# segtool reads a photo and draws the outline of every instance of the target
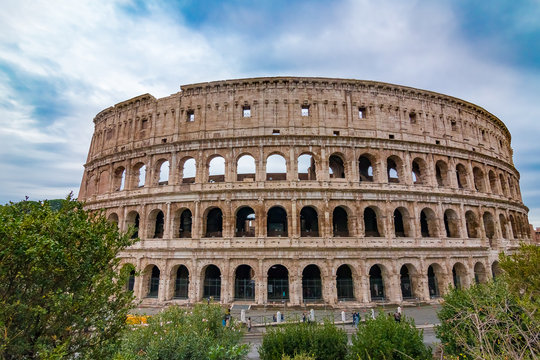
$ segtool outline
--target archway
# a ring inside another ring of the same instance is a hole
[[[278,206],[275,206],[268,210],[267,217],[267,236],[271,237],[284,236],[288,236],[287,223],[287,215],[286,211],[282,208]]]
[[[212,183],[219,182],[225,182],[225,159],[220,156],[216,156],[212,157],[208,164],[209,174],[208,182]]]
[[[180,265],[177,270],[176,273],[175,285],[174,298],[179,299],[187,299],[189,292],[189,272],[186,266]]]
[[[486,236],[489,240],[493,239],[495,235],[495,226],[493,218],[493,215],[489,212],[485,211],[483,215],[483,220],[484,228]]]
[[[254,300],[255,296],[255,280],[253,280],[254,272],[250,266],[246,265],[240,265],[235,272],[235,281],[234,300]]]
[[[486,272],[484,264],[480,263],[482,262],[477,262],[474,267],[474,273],[475,281],[477,284],[481,283],[485,283],[487,280]]]
[[[312,154],[307,153],[299,156],[298,159],[298,180],[316,180],[316,171],[315,162],[314,158]]]
[[[492,275],[493,279],[496,279],[501,275],[502,271],[501,269],[498,261],[494,261],[491,266]]]
[[[156,215],[152,214],[151,218],[154,219],[154,227],[153,238],[163,238],[164,232],[164,215],[162,211],[158,211],[158,212],[154,214]]]
[[[380,301],[385,299],[385,290],[381,267],[378,265],[373,265],[370,269],[369,273],[370,289],[371,301]]]
[[[267,275],[267,296],[269,301],[284,300],[289,300],[289,277],[287,268],[282,265],[274,265],[269,268]]]
[[[317,301],[322,299],[322,286],[320,269],[315,265],[312,264],[305,267],[302,274],[302,290],[303,298],[304,302],[309,301]]]
[[[333,154],[329,158],[329,177],[332,178],[345,178],[345,169],[343,159],[338,155]]]
[[[214,265],[208,265],[205,270],[204,282],[203,289],[203,297],[207,299],[211,297],[216,300],[220,300],[221,288],[221,273],[218,267]]]
[[[255,237],[256,222],[256,218],[254,210],[250,207],[243,207],[236,213],[236,218],[235,237]]]
[[[459,236],[459,220],[457,214],[454,210],[450,209],[447,209],[444,214],[444,222],[446,234],[446,237],[451,238],[458,238]]]
[[[468,239],[469,238],[478,238],[478,223],[477,218],[474,212],[470,210],[465,213],[467,232]]]
[[[378,228],[377,217],[376,213],[374,209],[370,207],[366,207],[364,211],[364,222],[365,236],[368,237],[380,237],[379,229]]]
[[[457,164],[456,169],[456,176],[458,188],[462,189],[463,188],[467,188],[467,172],[465,168],[462,164]]]
[[[316,211],[313,207],[307,206],[303,207],[300,213],[300,232],[302,237],[319,237],[318,224],[318,215]]]
[[[129,226],[133,227],[134,231],[131,237],[133,239],[139,237],[140,216],[139,215],[136,211],[133,211],[129,212],[126,218],[126,224],[129,228]]]
[[[466,285],[465,281],[467,274],[467,272],[465,266],[461,263],[457,263],[453,266],[452,270],[453,282],[454,286],[456,289],[460,289]]]
[[[362,155],[361,157],[360,155],[358,162],[360,178],[360,182],[366,181],[367,182],[373,182],[373,169],[372,162],[368,156],[364,155]]]
[[[420,214],[420,221],[421,237],[433,237],[437,236],[437,221],[436,216],[433,210],[429,208],[424,208]]]
[[[428,273],[427,271],[428,279],[428,286],[429,294],[430,298],[436,298],[440,297],[440,293],[439,278],[441,273],[441,269],[440,265],[436,264],[433,264],[428,267]]]
[[[181,213],[180,217],[179,236],[181,238],[191,238],[192,236],[192,214],[190,210],[186,209]]]
[[[406,208],[401,207],[394,210],[393,216],[394,220],[394,231],[396,237],[406,237],[410,236],[409,233],[409,219],[408,212]]]
[[[251,155],[243,155],[238,159],[237,164],[237,181],[242,181],[255,180],[256,169],[255,160]]]
[[[437,185],[440,187],[448,186],[448,181],[447,177],[448,171],[448,167],[447,165],[444,161],[440,160],[436,162],[435,171],[436,169],[436,175]]]
[[[355,301],[354,291],[354,287],[351,269],[349,265],[343,264],[337,270],[336,275],[336,279],[337,293],[338,301]]]
[[[413,299],[414,297],[413,285],[411,277],[409,270],[409,268],[406,264],[401,267],[400,274],[400,285],[401,289],[402,297],[404,300]]]
[[[206,232],[205,237],[222,237],[223,223],[223,215],[221,209],[217,208],[213,208],[207,213],[206,226]]]
[[[160,271],[158,267],[154,265],[151,270],[151,272],[149,280],[147,297],[152,298],[157,298],[159,293],[159,291]]]
[[[195,182],[196,174],[196,162],[194,158],[188,158],[186,159],[185,159],[182,165],[182,183],[187,183],[185,184],[193,183]]]
[[[334,209],[332,217],[333,233],[333,237],[349,237],[348,220],[348,215],[346,210],[343,207],[339,206]]]
[[[278,154],[269,155],[266,162],[266,180],[286,180],[287,174],[287,168],[286,161],[284,157]]]

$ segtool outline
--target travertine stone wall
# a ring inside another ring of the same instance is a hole
[[[131,285],[143,304],[192,303],[211,295],[226,303],[238,301],[260,304],[285,301],[293,305],[314,302],[343,306],[378,301],[433,301],[451,285],[465,286],[498,273],[497,252],[515,248],[520,241],[530,241],[531,234],[519,187],[519,174],[513,165],[510,133],[502,121],[476,105],[446,95],[386,83],[339,79],[282,77],[228,80],[182,86],[180,92],[159,100],[148,93],[101,111],[94,119],[95,127],[79,195],[89,209],[105,209],[108,217],[124,230],[137,225],[140,242],[122,254],[122,262],[142,272]],[[255,171],[239,175],[238,161],[249,154]],[[299,156],[307,154],[312,157],[310,173],[299,173]],[[266,168],[274,165],[271,155],[279,155],[286,166],[283,174]],[[216,158],[223,158],[224,172],[212,168]],[[275,283],[278,264],[287,270]],[[187,277],[177,277],[178,266],[185,266]],[[248,206],[254,215],[238,220]],[[272,211],[282,212],[276,225]],[[187,175],[187,167],[194,162],[193,175]],[[243,265],[251,267],[247,273],[238,268]]]

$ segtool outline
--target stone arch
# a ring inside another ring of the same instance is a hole
[[[301,237],[319,237],[319,228],[318,213],[316,208],[312,206],[304,206],[300,212],[300,233]]]
[[[136,270],[136,268],[134,264],[127,262],[122,265],[121,272],[120,272],[124,277],[125,275],[126,283],[126,290],[133,292],[134,292],[135,286],[135,280],[137,275]]]
[[[420,213],[420,228],[422,237],[437,237],[438,233],[437,218],[435,212],[431,208],[427,207],[422,209]]]
[[[392,155],[387,158],[387,172],[388,182],[391,183],[398,183],[402,182],[403,176],[403,165],[402,161],[399,157],[395,155]]]
[[[499,194],[499,190],[497,184],[497,178],[493,170],[490,170],[488,173],[489,182],[491,191],[491,193],[495,194]]]
[[[288,300],[289,298],[289,273],[288,269],[284,266],[280,264],[275,264],[268,269],[267,274],[267,298],[269,301]]]
[[[194,183],[196,179],[196,174],[197,170],[196,161],[193,157],[184,157],[180,162],[179,167],[181,170],[181,183],[185,184]]]
[[[375,174],[374,164],[376,164],[376,159],[372,154],[365,153],[359,157],[358,162],[360,179],[359,177],[359,182],[374,182],[374,172]]]
[[[266,180],[287,180],[287,163],[286,159],[282,154],[278,153],[273,153],[267,157],[266,164]]]
[[[467,189],[468,187],[467,177],[468,175],[466,169],[464,165],[460,163],[459,162],[456,166],[456,177],[458,188],[463,189]]]
[[[384,233],[380,214],[380,210],[375,206],[369,206],[364,209],[363,215],[365,236],[368,237],[380,237],[382,232]]]
[[[255,275],[254,271],[251,266],[244,264],[238,266],[235,270],[234,279],[235,279],[234,294],[234,299],[242,301],[251,300],[255,300],[255,281],[254,279]]]
[[[508,223],[503,213],[499,214],[499,223],[502,236],[502,238],[507,239],[509,238],[508,233],[508,227],[507,225]]]
[[[508,197],[508,192],[506,184],[506,181],[504,179],[503,174],[499,174],[499,182],[501,187],[502,195]]]
[[[126,181],[126,170],[124,166],[119,166],[114,170],[113,181],[113,190],[116,191],[121,191],[125,189]]]
[[[474,266],[474,276],[476,284],[482,283],[486,283],[487,281],[487,276],[485,267],[483,263],[481,262],[477,262]]]
[[[465,214],[467,233],[468,238],[479,238],[479,227],[478,220],[476,214],[472,210],[468,210]]]
[[[267,215],[267,236],[271,237],[280,236],[288,236],[287,212],[283,207],[279,206],[273,206],[268,210]]]
[[[159,287],[161,272],[157,265],[150,264],[146,266],[143,277],[143,280],[146,285],[145,297],[150,298],[158,298],[159,294]]]
[[[165,226],[165,217],[163,212],[159,209],[154,209],[149,213],[148,218],[148,224],[147,233],[146,237],[157,238],[163,238],[164,234]]]
[[[110,174],[108,170],[104,170],[100,172],[98,187],[98,194],[104,194],[110,191]]]
[[[369,274],[370,293],[370,297],[371,301],[383,301],[387,299],[385,281],[386,273],[386,269],[383,265],[379,264],[375,264],[370,267]]]
[[[445,161],[439,160],[438,160],[435,165],[435,169],[437,184],[440,187],[447,187],[449,186],[448,175],[448,166]]]
[[[223,214],[222,210],[218,207],[211,207],[206,211],[205,220],[205,237],[223,237]]]
[[[494,221],[493,216],[490,212],[486,211],[485,211],[483,215],[483,222],[485,233],[487,238],[491,240],[495,237],[495,225]]]
[[[255,212],[251,207],[247,206],[243,206],[238,208],[236,212],[235,233],[235,237],[255,237],[256,233],[256,216]]]
[[[396,237],[410,237],[411,235],[410,217],[408,209],[404,207],[399,207],[394,210],[393,214],[394,226],[394,233]]]
[[[474,184],[476,191],[477,191],[485,193],[487,192],[484,173],[479,167],[475,166],[473,169],[473,171]]]
[[[167,185],[169,182],[170,164],[167,158],[161,158],[156,162],[155,167],[154,176],[155,178],[153,182],[154,184],[161,185]]]
[[[444,213],[444,224],[446,233],[446,237],[451,238],[458,238],[460,237],[460,233],[459,229],[460,227],[460,223],[459,218],[456,212],[452,209],[447,209]]]
[[[511,214],[509,217],[512,231],[513,235],[513,239],[517,239],[518,237],[518,233],[517,229],[516,222],[513,215]]]
[[[501,275],[502,273],[499,263],[496,259],[491,265],[491,270],[493,279],[495,279]]]
[[[338,301],[355,301],[354,290],[354,283],[352,269],[351,265],[345,264],[340,265],[336,272],[336,283],[337,297]]]
[[[456,262],[452,268],[452,272],[453,282],[454,287],[458,289],[461,289],[467,286],[467,269],[465,265],[464,264],[460,262]]]
[[[225,175],[226,167],[225,158],[220,155],[216,154],[208,158],[207,167],[208,165],[208,182],[212,183],[221,182],[225,182]]]
[[[332,178],[346,178],[345,164],[342,155],[337,153],[333,153],[329,158],[329,177]]]
[[[119,223],[119,218],[117,213],[113,212],[112,212],[108,215],[107,219],[109,223],[113,223],[117,225],[118,227]]]
[[[177,211],[177,215],[175,217],[175,221],[177,225],[176,229],[178,229],[176,235],[177,237],[182,238],[192,238],[193,216],[191,210],[186,208],[183,208]]]
[[[301,153],[297,160],[298,164],[298,180],[316,180],[316,163],[314,155],[311,152]]]
[[[127,227],[132,226],[134,229],[134,231],[131,238],[135,238],[139,237],[140,220],[140,216],[137,211],[131,211],[127,214],[126,219],[126,225]]]
[[[189,299],[189,281],[190,283],[189,275],[189,271],[186,265],[181,264],[173,267],[171,274],[171,278],[174,278],[174,286],[173,299]]]
[[[444,285],[443,281],[444,277],[444,273],[443,269],[440,265],[436,263],[432,263],[428,268],[427,274],[428,278],[428,290],[430,298],[440,298],[442,291],[440,290],[444,289]]]
[[[204,267],[201,274],[203,278],[203,287],[202,292],[204,300],[205,299],[213,298],[215,300],[220,300],[221,296],[221,271],[219,267],[213,264],[209,264]]]
[[[309,301],[309,302],[318,301],[322,300],[322,286],[321,273],[320,269],[317,265],[311,264],[306,266],[303,270],[302,275],[302,298],[304,302]]]
[[[350,237],[349,224],[349,220],[348,209],[343,206],[336,206],[333,211],[332,216],[332,221],[333,237]]]
[[[146,165],[141,162],[137,162],[133,167],[133,187],[135,188],[140,187],[144,187],[146,182]]]
[[[416,282],[417,272],[416,268],[412,263],[407,263],[402,265],[400,271],[400,284],[402,299],[407,300],[413,299],[418,297],[416,288],[418,285]]]
[[[412,176],[413,184],[418,185],[426,185],[428,182],[427,171],[427,167],[426,163],[422,158],[418,157],[412,161]]]
[[[255,158],[250,154],[244,154],[239,156],[237,160],[236,165],[237,181],[246,181],[255,180],[256,174],[256,167]]]

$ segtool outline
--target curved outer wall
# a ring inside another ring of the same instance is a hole
[[[279,302],[284,298],[292,305],[315,302],[344,305],[375,302],[432,301],[445,292],[451,283],[462,287],[497,274],[497,254],[531,238],[526,211],[519,189],[519,174],[513,165],[509,131],[499,119],[474,104],[441,94],[385,83],[340,79],[283,77],[219,81],[182,86],[180,92],[157,100],[148,93],[101,111],[94,120],[95,127],[79,195],[89,209],[104,209],[110,220],[118,222],[121,230],[137,225],[141,241],[121,255],[122,262],[142,271],[131,286],[144,305],[195,302],[212,295],[225,303],[241,301],[257,304]],[[236,170],[239,158],[250,154],[254,171],[239,175]],[[274,154],[287,164],[285,173],[274,170]],[[214,165],[215,157],[224,157],[224,172]],[[196,174],[189,174],[188,164],[195,161]],[[306,168],[303,154],[312,155]]]

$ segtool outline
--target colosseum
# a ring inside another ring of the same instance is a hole
[[[160,306],[171,303],[188,304],[212,298],[223,303],[292,306],[319,304],[340,307],[394,303],[436,301],[450,286],[463,287],[498,275],[498,252],[514,250],[520,242],[531,240],[527,212],[521,198],[518,172],[513,165],[510,132],[501,120],[477,105],[444,94],[374,81],[325,78],[269,77],[209,82],[182,86],[179,92],[158,100],[147,93],[103,110],[94,119],[95,128],[79,194],[89,210],[104,209],[106,216],[124,231],[133,226],[140,241],[120,255],[123,266],[132,267],[128,286],[144,306]]]

